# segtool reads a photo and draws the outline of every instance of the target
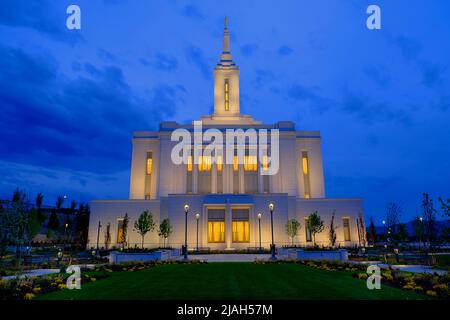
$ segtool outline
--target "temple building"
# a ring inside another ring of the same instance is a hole
[[[243,249],[260,246],[268,249],[271,242],[271,222],[268,204],[273,202],[273,229],[274,241],[277,247],[292,243],[286,232],[286,223],[293,218],[301,224],[293,243],[298,246],[313,246],[313,237],[307,225],[308,216],[315,211],[324,222],[324,230],[314,236],[318,246],[330,246],[329,227],[333,214],[336,231],[336,246],[344,247],[365,245],[363,199],[353,198],[327,198],[325,194],[321,139],[320,132],[297,130],[292,121],[281,121],[271,124],[264,124],[240,113],[240,98],[239,69],[231,53],[228,27],[226,20],[223,35],[223,50],[214,71],[214,113],[200,118],[202,130],[215,129],[221,132],[231,129],[253,130],[257,132],[264,130],[277,130],[278,134],[279,165],[275,174],[263,174],[267,167],[267,159],[245,152],[242,162],[237,160],[237,153],[228,154],[233,161],[229,163],[225,161],[227,151],[213,162],[211,157],[191,152],[185,163],[175,164],[172,158],[172,151],[179,142],[172,139],[173,132],[181,129],[194,135],[194,124],[181,124],[174,122],[161,122],[158,131],[139,131],[133,133],[129,200],[92,200],[89,234],[89,247],[95,248],[98,242],[99,247],[122,247],[124,240],[129,247],[141,246],[141,237],[133,228],[134,223],[145,209],[151,212],[156,223],[156,229],[145,236],[144,247],[160,247],[165,243],[172,247],[180,248],[185,242],[185,204],[189,206],[187,217],[187,242],[189,250],[198,247],[222,250]],[[167,217],[173,230],[166,241],[158,235],[158,225]],[[129,218],[126,238],[122,236],[125,213]],[[107,229],[110,235],[110,243],[105,243]]]

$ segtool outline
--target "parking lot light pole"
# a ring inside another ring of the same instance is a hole
[[[200,215],[198,212],[195,217],[196,217],[196,250],[198,253],[199,249],[199,221]]]

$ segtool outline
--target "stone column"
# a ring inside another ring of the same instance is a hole
[[[211,177],[211,192],[212,194],[216,194],[217,192],[217,164],[213,164],[212,166]]]
[[[231,207],[229,203],[226,204],[225,219],[225,229],[226,249],[232,249],[231,244],[232,246],[232,216]]]

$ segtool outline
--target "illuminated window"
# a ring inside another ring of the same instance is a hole
[[[233,171],[238,171],[239,168],[238,157],[236,154],[233,158]]]
[[[268,169],[268,156],[266,155],[265,154],[262,158],[262,166],[264,171],[267,171]]]
[[[187,170],[188,172],[192,172],[193,167],[192,164],[192,156],[188,156],[187,161]]]
[[[123,239],[123,234],[124,232],[123,227],[123,223],[124,219],[122,218],[117,220],[117,242],[118,244],[122,244],[125,243],[125,239]]]
[[[152,152],[148,152],[147,155],[146,169],[146,173],[147,175],[151,175],[152,173]]]
[[[308,224],[308,219],[305,219],[305,228],[306,240],[307,242],[311,242],[312,240],[311,231]]]
[[[225,111],[228,111],[229,109],[229,80],[227,79],[225,79],[224,88],[224,97],[225,107]]]
[[[233,221],[232,224],[232,241],[235,242],[249,242],[249,221]]]
[[[217,164],[217,171],[220,172],[222,171],[223,167],[223,163],[222,156],[218,155],[216,158]]]
[[[350,224],[350,219],[348,218],[343,218],[343,222],[344,236],[344,240],[347,241],[351,241]]]
[[[244,170],[247,171],[257,171],[257,159],[256,155],[249,155],[244,157]]]
[[[211,156],[199,156],[198,170],[201,171],[210,171],[211,169]]]
[[[302,172],[304,184],[304,198],[310,199],[309,198],[311,197],[310,186],[309,168],[309,164],[308,153],[305,151],[303,151],[302,154],[302,163],[301,161],[302,167]]]
[[[208,221],[208,242],[225,242],[225,222],[223,221]]]

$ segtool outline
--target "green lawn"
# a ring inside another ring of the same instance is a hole
[[[382,284],[381,290],[367,290],[365,281],[351,277],[350,272],[338,271],[325,271],[302,265],[294,264],[262,264],[240,263],[211,263],[207,264],[179,264],[163,265],[148,269],[134,272],[117,272],[111,273],[111,277],[82,285],[81,290],[65,290],[42,295],[38,299],[184,299],[334,299],[426,299],[425,296],[391,287]]]

